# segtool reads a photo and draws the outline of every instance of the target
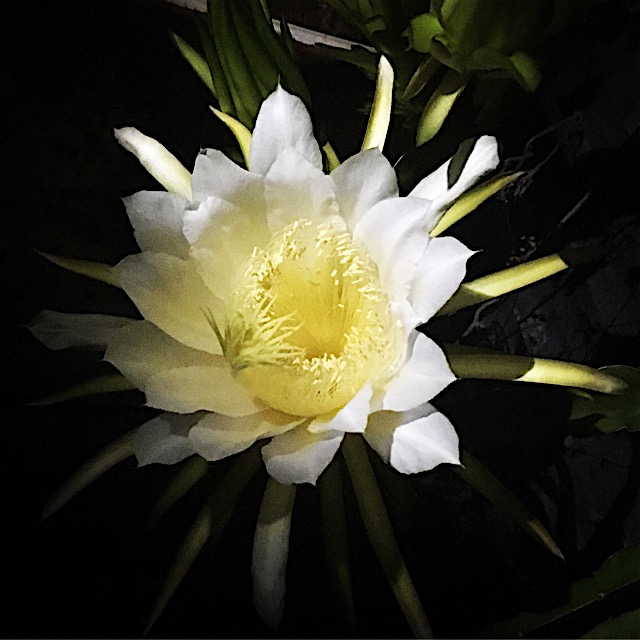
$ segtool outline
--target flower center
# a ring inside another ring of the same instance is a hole
[[[226,357],[241,382],[256,396],[275,409],[292,415],[307,416],[321,415],[338,409],[345,405],[368,380],[375,384],[394,373],[403,357],[400,324],[394,316],[387,297],[380,289],[377,267],[346,233],[339,232],[327,225],[318,226],[301,218],[274,235],[267,248],[254,250],[231,297],[224,335],[220,337]]]

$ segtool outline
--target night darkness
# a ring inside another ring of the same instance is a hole
[[[185,531],[227,464],[223,462],[172,511],[153,525],[152,509],[176,470],[153,466],[138,470],[131,459],[117,466],[50,519],[39,522],[48,496],[95,451],[154,415],[137,391],[32,408],[25,404],[105,371],[107,366],[92,352],[50,352],[23,328],[41,309],[133,315],[136,311],[121,291],[57,268],[37,251],[112,264],[137,250],[121,197],[158,185],[113,139],[113,127],[133,126],[164,143],[189,168],[200,148],[233,149],[234,139],[209,111],[210,95],[173,47],[169,30],[196,40],[189,12],[151,0],[64,1],[55,3],[16,3],[8,12],[0,89],[2,93],[2,233],[0,237],[1,322],[5,341],[4,423],[5,565],[4,636],[30,638],[139,637],[163,574]],[[471,278],[570,247],[577,266],[558,278],[505,297],[474,320],[473,310],[426,327],[437,338],[599,366],[620,364],[639,367],[640,273],[638,184],[640,180],[640,4],[608,1],[587,17],[552,51],[539,92],[532,98],[513,88],[506,93],[503,116],[491,126],[512,166],[532,171],[530,186],[488,203],[454,233],[474,249],[483,249],[470,268]],[[607,436],[568,431],[569,398],[557,389],[468,381],[455,384],[437,400],[459,429],[463,445],[494,471],[553,532],[568,561],[564,564],[540,548],[447,469],[407,479],[381,468],[384,488],[397,497],[388,507],[437,637],[474,637],[485,625],[530,607],[546,608],[570,580],[586,577],[619,548],[640,544],[640,441],[637,433],[620,432]],[[149,637],[275,637],[252,609],[250,575],[252,533],[265,475],[256,475],[217,548],[207,546]],[[316,491],[302,486],[294,514],[287,611],[279,634],[285,637],[335,637],[348,633],[327,585]],[[352,67],[304,51],[301,59],[320,127],[343,158],[357,151],[367,118],[360,110],[373,86]],[[363,637],[403,637],[410,634],[375,560],[348,493],[356,599]],[[398,161],[405,190],[454,151],[459,139],[479,132],[468,117],[469,104],[456,114],[462,132]],[[579,637],[590,621],[547,629],[545,637]],[[406,141],[408,133],[395,123],[396,140]],[[292,1],[290,21],[303,20]],[[612,607],[638,596],[637,589]],[[311,28],[319,17],[306,13]],[[397,161],[400,146],[388,150]]]

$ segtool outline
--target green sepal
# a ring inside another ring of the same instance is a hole
[[[457,222],[473,211],[485,201],[520,177],[525,172],[516,172],[497,176],[468,191],[458,198],[444,214],[430,233],[431,237],[436,237]]]
[[[584,639],[600,639],[604,638],[631,639],[637,639],[640,632],[640,608],[635,609],[610,618],[597,625],[580,637]]]
[[[344,616],[347,627],[353,637],[357,637],[357,629],[351,575],[349,562],[348,539],[348,531],[340,465],[340,461],[336,457],[323,473],[319,481],[323,537],[327,569],[331,584]]]
[[[258,447],[254,447],[239,456],[231,468],[214,489],[210,497],[200,511],[181,544],[165,576],[163,583],[150,611],[143,634],[145,637],[160,616],[207,541],[211,544],[217,545],[231,516],[232,510],[246,485],[259,468],[261,461]]]
[[[43,510],[42,520],[51,516],[64,506],[81,491],[117,464],[133,455],[132,440],[133,430],[113,441],[85,462],[75,473],[70,476],[48,500]]]
[[[42,256],[54,264],[77,274],[86,276],[91,278],[117,287],[122,288],[120,283],[111,266],[107,264],[90,261],[56,256],[35,250]]]
[[[231,115],[218,110],[211,107],[214,114],[231,130],[237,141],[241,151],[245,165],[249,168],[249,159],[252,135],[248,128],[242,123]]]
[[[474,637],[489,638],[516,638],[528,635],[535,637],[556,637],[551,635],[537,633],[546,626],[574,614],[587,613],[587,609],[601,607],[604,600],[625,587],[640,582],[640,546],[635,546],[622,549],[607,559],[593,576],[576,581],[568,585],[561,585],[555,598],[549,593],[545,598],[559,603],[554,608],[541,612],[525,611],[512,618],[488,626],[478,631]]]
[[[170,36],[174,44],[182,56],[189,64],[211,93],[216,97],[216,94],[209,65],[206,59],[202,56],[187,42],[175,33],[170,32]]]
[[[194,455],[182,463],[178,468],[175,476],[169,484],[164,490],[160,498],[154,508],[151,518],[152,523],[156,523],[160,519],[202,478],[203,478],[209,467],[209,463],[203,458],[197,455]]]
[[[230,90],[222,65],[216,44],[209,30],[208,25],[204,20],[196,20],[196,25],[199,33],[212,80],[214,94],[222,111],[232,116],[237,116]]]
[[[571,420],[578,420],[582,423],[587,423],[603,433],[609,433],[624,429],[631,431],[640,431],[640,370],[629,366],[615,365],[604,367],[600,370],[626,382],[629,387],[618,396],[610,396],[603,394],[593,394],[583,393],[573,397]]]
[[[438,133],[456,101],[466,86],[466,80],[465,76],[450,68],[445,74],[440,83],[431,96],[424,108],[419,121],[416,134],[416,145],[419,146],[429,141]]]
[[[368,456],[365,443],[361,434],[346,433],[341,449],[356,497],[359,509],[367,534],[387,580],[413,633],[416,638],[432,638],[431,628],[407,568],[390,521],[383,497]]]
[[[488,379],[546,384],[591,390],[606,394],[620,395],[628,388],[627,383],[620,378],[602,371],[585,365],[556,360],[499,353],[457,345],[445,345],[444,350],[451,369],[458,378]]]
[[[93,395],[133,390],[137,388],[119,373],[113,373],[104,375],[93,379],[87,380],[40,399],[27,403],[27,406],[46,406],[84,397]]]
[[[479,278],[468,283],[463,283],[456,292],[439,311],[437,315],[450,315],[461,309],[481,303],[532,284],[558,273],[570,267],[558,253],[534,260]]]
[[[462,467],[454,467],[454,471],[499,510],[507,515],[538,543],[560,559],[564,560],[564,556],[551,535],[540,521],[533,514],[524,503],[519,500],[511,490],[507,487],[492,473],[474,457],[464,450],[461,461]]]

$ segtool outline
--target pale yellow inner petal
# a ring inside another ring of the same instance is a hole
[[[313,416],[325,414],[343,407],[367,381],[375,383],[388,379],[398,368],[405,355],[401,325],[392,312],[387,295],[381,290],[376,266],[360,248],[355,245],[350,235],[337,231],[329,225],[317,225],[301,218],[276,233],[267,247],[253,252],[229,301],[229,311],[223,333],[216,328],[226,356],[239,381],[252,393],[273,408],[292,415]]]

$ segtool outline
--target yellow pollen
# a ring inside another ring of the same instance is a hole
[[[292,415],[313,416],[329,413],[343,407],[367,381],[375,383],[386,379],[395,372],[404,356],[404,346],[399,323],[392,313],[388,298],[380,288],[377,267],[346,233],[341,233],[326,225],[318,225],[300,218],[276,234],[266,248],[254,250],[232,295],[223,333],[216,329],[226,357],[239,380],[256,396],[275,409]]]

